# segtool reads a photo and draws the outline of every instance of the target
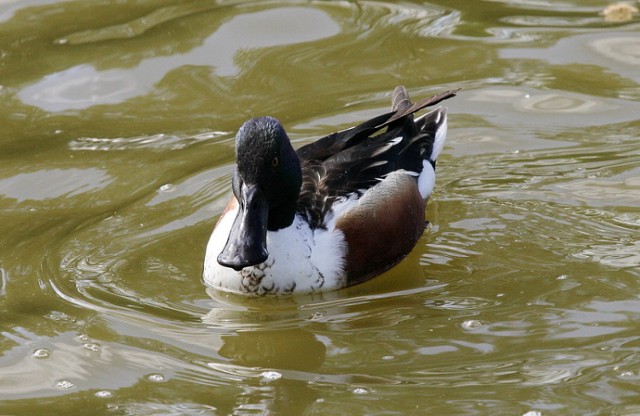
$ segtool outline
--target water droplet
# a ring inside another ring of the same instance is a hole
[[[159,190],[161,191],[159,192],[171,193],[169,192],[174,192],[176,189],[175,185],[169,184],[165,184],[161,186],[160,186]]]
[[[152,382],[163,382],[165,381],[165,377],[161,374],[151,374],[147,376],[147,379]]]
[[[51,354],[51,353],[48,349],[44,348],[43,348],[35,350],[32,354],[32,357],[40,359],[49,358]]]
[[[324,318],[324,314],[321,312],[315,312],[311,315],[310,320],[320,320]]]
[[[70,389],[76,386],[70,381],[65,379],[57,381],[54,387],[61,389]]]
[[[634,377],[635,375],[633,371],[624,371],[620,373],[619,376],[620,377],[626,378],[627,377]]]
[[[367,389],[359,387],[352,390],[353,393],[356,394],[362,395],[363,394],[367,394],[370,392]]]
[[[100,350],[100,345],[99,345],[95,343],[86,343],[82,346],[86,349],[95,352],[99,352]]]
[[[60,311],[53,311],[46,315],[46,318],[56,322],[65,322],[70,323],[75,322],[76,318],[65,313]]]
[[[59,38],[54,41],[55,44],[60,45],[64,45],[68,43],[68,39],[64,38]]]
[[[63,130],[59,129],[57,129],[52,132],[57,135],[64,133],[63,132]]]
[[[386,355],[382,357],[382,359],[387,361],[395,359],[395,356],[391,355]]]
[[[106,390],[102,390],[95,393],[95,397],[102,398],[109,398],[113,397],[113,393],[110,391]]]
[[[113,282],[113,276],[110,274],[112,273],[106,273],[101,275],[97,277],[98,282],[99,282],[103,284],[108,284]]]
[[[542,413],[540,411],[532,410],[523,414],[523,416],[542,416]]]
[[[468,330],[474,330],[479,328],[483,326],[482,322],[481,322],[477,320],[466,320],[468,321],[464,321],[461,325],[463,329]]]
[[[85,334],[83,334],[79,336],[79,340],[82,342],[86,342],[89,341],[89,337]]]
[[[560,280],[566,280],[568,277],[568,275],[564,275],[564,274],[559,276],[555,279]]]
[[[274,381],[279,379],[282,378],[282,374],[276,371],[265,371],[260,374],[263,378],[264,381]]]

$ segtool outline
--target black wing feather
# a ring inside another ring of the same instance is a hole
[[[417,126],[413,119],[414,113],[456,95],[459,90],[447,91],[411,104],[403,87],[398,87],[394,92],[393,105],[394,111],[375,117],[355,127],[331,134],[301,148],[297,152],[302,164],[303,182],[297,209],[299,213],[307,216],[313,228],[322,227],[325,215],[336,199],[355,193],[360,193],[375,185],[387,174],[399,169],[418,172],[422,169],[422,161],[428,158],[432,150],[435,131],[429,128],[429,122],[422,119]]]

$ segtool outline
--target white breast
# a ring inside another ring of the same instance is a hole
[[[264,263],[237,271],[220,265],[216,260],[225,245],[238,208],[225,214],[212,234],[207,247],[204,268],[204,282],[214,288],[237,293],[252,293],[260,295],[268,293],[301,293],[336,289],[346,286],[346,278],[344,274],[344,259],[346,248],[343,232],[335,229],[332,220],[326,229],[311,230],[308,224],[297,214],[292,225],[279,231],[267,233],[267,249],[270,255]]]

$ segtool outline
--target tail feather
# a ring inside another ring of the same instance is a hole
[[[407,92],[404,86],[400,86],[402,85],[396,87],[393,93],[392,104],[392,110],[401,112],[411,107],[412,104],[410,100]]]
[[[415,103],[404,110],[398,111],[390,118],[377,127],[381,127],[389,124],[398,119],[405,117],[418,111],[426,107],[434,105],[444,100],[452,97],[456,95],[461,89],[454,89],[456,90],[451,90],[440,93],[428,98],[423,99]]]
[[[301,160],[312,160],[323,161],[349,148],[354,147],[368,139],[384,128],[402,128],[405,124],[403,120],[410,116],[413,124],[413,114],[426,107],[434,105],[457,94],[460,89],[446,91],[424,99],[412,104],[404,87],[400,86],[394,90],[392,102],[393,108],[391,112],[377,116],[358,125],[348,129],[333,133],[298,149],[297,154]],[[445,134],[441,134],[433,139],[437,139],[437,145],[431,153],[431,158],[433,162],[442,149]],[[437,129],[431,130],[424,127],[429,123],[423,122],[421,127],[417,124],[418,129],[423,132],[436,131],[440,128],[446,134],[446,113],[444,120],[444,130],[440,124]],[[418,119],[422,119],[436,113],[432,112]]]
[[[434,138],[433,141],[431,153],[429,157],[430,161],[434,163],[442,151],[446,139],[447,129],[447,113],[446,108],[441,107],[432,111],[417,119],[416,124],[421,132],[432,132]]]

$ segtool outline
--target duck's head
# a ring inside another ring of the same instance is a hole
[[[236,156],[237,164],[233,172],[232,185],[233,192],[238,202],[238,212],[233,224],[226,244],[217,259],[219,264],[237,270],[264,262],[268,256],[266,241],[267,231],[275,231],[289,226],[294,219],[297,201],[302,181],[300,162],[283,127],[274,117],[260,117],[246,121],[239,130],[236,136]]]

